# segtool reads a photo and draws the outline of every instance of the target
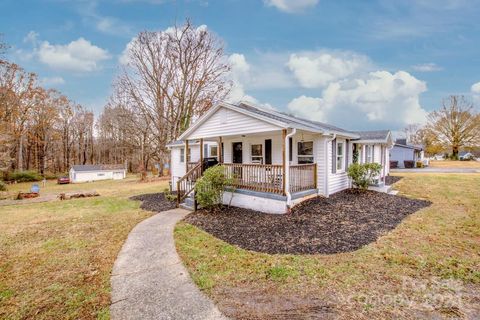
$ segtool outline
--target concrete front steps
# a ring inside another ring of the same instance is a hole
[[[382,185],[371,186],[370,185],[368,189],[374,191],[385,193],[389,194],[394,195],[398,194],[398,191],[393,189],[391,185],[386,185],[382,184]]]
[[[191,211],[194,211],[194,202],[193,195],[191,194],[186,198],[185,198],[184,202],[179,205],[180,208]]]

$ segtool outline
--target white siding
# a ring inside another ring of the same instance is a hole
[[[398,146],[394,146],[390,151],[390,157],[391,161],[398,161],[398,167],[400,168],[404,168],[404,160],[414,160],[414,150],[409,148],[406,148]]]
[[[73,183],[77,183],[94,181],[105,180],[109,180],[113,179],[115,180],[122,179],[126,177],[126,170],[116,170],[108,171],[104,170],[94,171],[81,171],[77,172],[72,168],[69,173],[70,181]]]
[[[181,152],[180,150],[186,148],[183,146],[175,146],[171,148],[171,164],[170,162],[171,170],[171,176],[172,190],[176,190],[176,184],[177,180],[184,176],[186,173],[186,166],[185,162],[180,162],[180,158]],[[190,152],[190,162],[196,162],[200,160],[200,144],[193,144],[189,146]],[[217,145],[217,142],[208,141],[210,142],[204,142],[204,145],[207,145],[209,151],[211,145]],[[187,160],[186,153],[185,155],[185,161]],[[203,156],[206,157],[210,155],[208,154]]]
[[[281,129],[279,127],[255,118],[243,114],[239,112],[221,107],[213,115],[204,122],[189,135],[190,139],[209,138],[225,136],[250,134],[256,132],[267,132]]]
[[[326,186],[325,182],[326,174],[328,177],[328,175],[327,171],[328,167],[326,164],[325,153],[325,142],[326,138],[324,137],[320,137],[316,139],[316,149],[317,173],[318,177],[317,179],[318,187],[320,194],[324,195],[325,197],[326,193]]]
[[[247,135],[244,137],[228,137],[222,139],[224,147],[224,163],[232,163],[232,144],[235,142],[242,142],[242,157],[243,163],[251,163],[251,144],[261,144],[263,145],[262,149],[265,162],[265,139],[272,139],[272,164],[282,164],[283,159],[282,156],[283,144],[281,131],[276,133],[266,134],[251,135]]]
[[[332,147],[333,141],[328,144],[328,159],[327,163],[329,176],[328,187],[329,195],[337,192],[341,191],[350,187],[350,182],[348,176],[346,172],[340,172],[332,173]],[[345,139],[337,138],[337,142],[345,142]],[[349,155],[349,162],[351,162],[351,155]]]

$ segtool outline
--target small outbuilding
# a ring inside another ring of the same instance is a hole
[[[407,143],[406,139],[397,139],[393,147],[390,151],[390,156],[391,166],[394,167],[403,168],[407,167],[406,163],[410,162],[413,167],[415,164],[418,161],[424,162],[424,156],[423,147],[415,145],[411,145]],[[426,165],[429,163],[423,163]]]
[[[118,180],[126,178],[126,169],[124,165],[75,165],[70,168],[69,174],[70,182],[73,183],[88,182],[102,180]]]

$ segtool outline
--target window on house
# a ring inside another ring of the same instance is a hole
[[[312,163],[314,162],[313,151],[313,141],[307,141],[303,142],[298,142],[298,146],[297,153],[298,164],[305,164]]]
[[[343,171],[344,169],[344,163],[345,165],[344,156],[345,151],[344,148],[344,143],[342,142],[337,142],[336,147],[337,145],[336,156],[336,167],[337,171]]]
[[[251,162],[254,163],[263,164],[263,148],[262,144],[252,144],[251,147]]]
[[[210,157],[212,157],[217,158],[218,156],[218,147],[216,146],[210,146]]]
[[[365,152],[366,150],[366,163],[372,163],[373,161],[373,146],[371,145],[366,145]]]
[[[185,150],[186,149],[182,148],[180,150],[180,161],[181,163],[185,162],[185,156],[184,152],[185,154]]]

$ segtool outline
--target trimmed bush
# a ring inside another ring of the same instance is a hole
[[[416,163],[416,167],[419,168],[423,168],[424,166],[423,162],[421,161],[417,161]]]
[[[392,161],[394,160],[390,161],[390,168],[397,168],[398,166],[398,161]]]
[[[352,179],[354,186],[363,190],[367,190],[368,186],[374,183],[376,178],[380,174],[382,167],[379,163],[368,163],[362,164],[356,163],[349,166],[348,171],[348,176]]]
[[[212,209],[216,206],[221,205],[225,187],[231,185],[233,181],[225,175],[225,168],[220,165],[216,165],[218,166],[211,167],[206,170],[201,178],[197,180],[195,187],[196,200],[198,201],[199,205],[203,207],[208,209]]]
[[[7,191],[7,187],[5,183],[4,182],[0,180],[0,191]]]
[[[29,182],[38,181],[42,180],[42,178],[37,172],[33,171],[18,171],[10,173],[9,173],[4,176],[4,180],[6,181],[25,182]]]

